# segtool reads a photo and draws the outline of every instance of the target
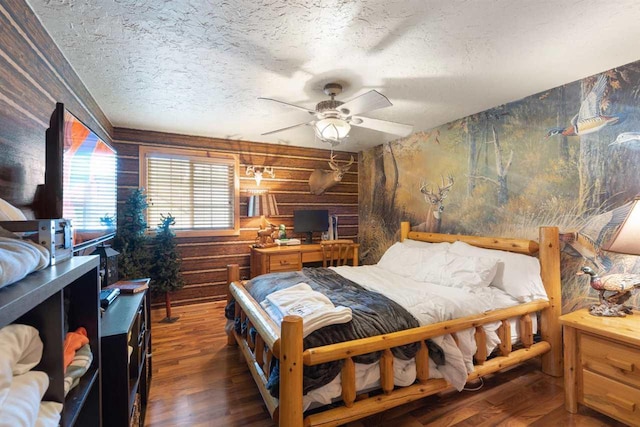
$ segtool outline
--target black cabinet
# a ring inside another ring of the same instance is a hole
[[[99,306],[99,256],[88,256],[73,258],[29,275],[20,281],[0,289],[0,327],[15,323],[29,324],[38,330],[44,345],[42,361],[33,369],[46,372],[51,380],[43,400],[63,403],[63,411],[61,417],[61,426],[101,426],[101,364]],[[93,355],[93,362],[78,384],[64,397],[64,375],[63,346],[66,330],[74,330],[81,326],[87,330],[90,345]]]
[[[150,306],[148,290],[133,294],[121,294],[102,315],[102,370],[104,378],[102,392],[103,410],[103,425],[113,427],[136,425],[143,426],[151,375],[151,356]]]

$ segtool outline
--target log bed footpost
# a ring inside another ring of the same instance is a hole
[[[280,353],[279,427],[302,427],[303,423],[303,404],[302,400],[303,396],[303,322],[301,317],[297,316],[285,316],[281,325],[281,331],[282,335]]]
[[[561,288],[559,231],[557,227],[540,227],[539,243],[541,275],[549,301],[549,307],[542,310],[541,317],[542,326],[541,331],[542,339],[551,345],[551,350],[542,357],[542,372],[555,377],[563,376],[562,343],[562,331],[559,319],[562,311]]]
[[[239,273],[239,264],[231,264],[227,266],[227,282],[226,295],[227,305],[230,303],[233,297],[232,296],[229,285],[233,282],[239,281],[240,278]],[[233,331],[227,331],[227,346],[233,346],[237,344]],[[236,314],[238,307],[236,304]]]

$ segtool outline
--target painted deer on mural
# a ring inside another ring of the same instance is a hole
[[[354,162],[353,156],[351,156],[350,160],[346,165],[341,166],[336,163],[334,159],[334,155],[331,155],[330,161],[328,163],[331,169],[331,171],[316,169],[312,172],[309,178],[309,182],[310,192],[315,195],[321,195],[328,189],[332,187],[342,180],[343,176],[349,169]]]
[[[416,227],[417,231],[435,232],[436,233],[440,231],[442,215],[444,208],[443,202],[454,183],[454,178],[449,174],[445,185],[444,177],[442,177],[442,186],[438,185],[438,189],[437,193],[431,190],[431,186],[426,183],[421,184],[420,191],[423,195],[428,207],[427,217],[426,222]]]

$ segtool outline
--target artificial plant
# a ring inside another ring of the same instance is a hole
[[[170,296],[171,292],[181,289],[185,285],[180,270],[180,259],[174,233],[170,227],[175,224],[175,219],[170,213],[167,216],[161,215],[161,221],[158,225],[156,234],[153,240],[153,256],[151,280],[151,290],[155,293],[164,294],[165,298],[166,316],[161,322],[174,323],[179,317],[171,317],[171,303]]]
[[[149,277],[149,273],[151,265],[151,260],[148,253],[148,238],[146,234],[147,224],[145,218],[145,211],[148,205],[144,189],[140,189],[132,191],[125,203],[122,213],[119,217],[118,225],[116,235],[113,242],[113,248],[120,252],[118,260],[118,276],[122,279],[135,279]]]

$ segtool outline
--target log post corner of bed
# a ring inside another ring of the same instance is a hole
[[[228,266],[228,300],[235,299],[235,316],[247,326],[239,333],[236,329],[229,334],[229,342],[237,343],[246,361],[271,416],[280,427],[335,426],[354,421],[452,388],[445,378],[431,378],[429,364],[430,350],[424,342],[431,338],[470,330],[478,349],[474,357],[474,370],[467,375],[467,381],[498,372],[540,356],[542,372],[554,376],[562,376],[562,337],[559,319],[561,312],[560,269],[560,247],[557,227],[540,227],[538,242],[526,239],[451,235],[410,231],[409,222],[402,222],[400,240],[410,239],[431,242],[451,242],[460,240],[475,246],[532,255],[537,254],[540,264],[540,275],[548,297],[548,301],[542,299],[468,316],[391,333],[311,348],[303,348],[303,322],[299,316],[285,316],[281,325],[277,325],[247,290],[240,280],[237,266]],[[303,369],[334,361],[340,362],[340,395],[334,404],[304,413]],[[356,384],[355,357],[379,351],[380,391],[358,390]],[[417,343],[419,348],[415,354],[415,381],[409,386],[394,386],[394,357],[391,349]],[[493,322],[501,322],[498,331],[500,342],[495,357],[489,358],[486,349],[487,336],[483,326]],[[279,398],[273,396],[268,384],[276,360],[279,364]],[[534,340],[532,316],[539,312],[540,340]],[[518,325],[520,345],[516,348],[512,347],[511,324]]]

